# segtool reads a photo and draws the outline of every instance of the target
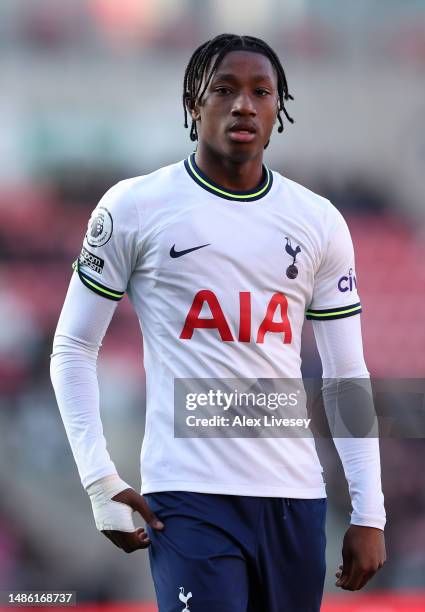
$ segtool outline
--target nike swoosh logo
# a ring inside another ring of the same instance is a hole
[[[175,258],[177,258],[187,254],[191,252],[205,247],[210,245],[210,243],[206,244],[194,247],[184,250],[180,251],[176,251],[175,248],[175,244],[171,247],[170,252],[170,257]]]

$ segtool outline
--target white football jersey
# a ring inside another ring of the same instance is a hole
[[[172,490],[244,495],[313,498],[326,496],[321,468],[312,437],[235,438],[174,437],[174,386],[176,378],[238,378],[301,379],[300,345],[304,317],[328,320],[358,314],[361,310],[356,283],[353,247],[347,225],[338,210],[327,200],[264,166],[263,181],[256,190],[242,193],[225,190],[208,179],[196,165],[194,153],[188,159],[143,176],[119,182],[106,193],[92,214],[77,267],[81,281],[90,289],[110,300],[119,300],[127,293],[139,318],[143,336],[147,391],[146,426],[141,455],[142,493]]]

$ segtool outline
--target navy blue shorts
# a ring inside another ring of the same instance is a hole
[[[319,612],[321,603],[325,573],[325,531],[326,499],[300,499],[272,498],[184,492],[158,492],[144,495],[150,507],[165,524],[164,530],[160,532],[147,528],[152,542],[149,551],[151,568],[160,612]]]

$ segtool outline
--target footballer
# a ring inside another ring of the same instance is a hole
[[[325,539],[326,489],[313,437],[176,437],[174,433],[174,388],[176,379],[301,379],[300,343],[303,320],[311,318],[325,379],[369,378],[363,355],[360,318],[361,306],[356,283],[340,281],[355,276],[354,251],[345,219],[329,201],[267,167],[262,159],[276,123],[279,133],[290,118],[285,104],[292,98],[280,59],[267,43],[255,37],[222,34],[201,45],[191,56],[184,76],[183,97],[185,124],[197,148],[188,158],[146,175],[121,181],[104,194],[91,217],[56,330],[51,363],[51,376],[59,407],[83,486],[91,499],[97,529],[127,553],[149,547],[150,564],[160,612],[315,612],[320,609],[325,575]],[[98,350],[118,303],[127,294],[138,316],[143,334],[147,392],[146,427],[141,454],[141,494],[121,479],[108,452],[100,418],[96,365]],[[352,505],[351,519],[342,544],[342,564],[336,574],[338,586],[346,590],[360,590],[385,562],[385,514],[381,484],[378,438],[334,438],[349,486]],[[133,512],[141,513],[147,528],[134,528]]]

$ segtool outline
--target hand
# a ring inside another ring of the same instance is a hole
[[[339,566],[339,570],[335,574],[337,578],[335,585],[345,590],[359,590],[369,581],[384,564],[386,560],[386,556],[384,532],[380,529],[355,525],[351,525],[344,536],[342,551],[343,565]]]
[[[157,530],[162,530],[165,526],[156,516],[149,507],[145,499],[133,489],[129,488],[112,497],[112,501],[125,504],[140,514],[151,528]],[[152,543],[144,528],[139,528],[132,532],[126,532],[115,530],[102,530],[102,533],[108,538],[117,546],[121,548],[128,553],[134,552],[136,550],[146,548]]]
[[[117,475],[112,475],[103,478],[89,485],[87,489],[91,502],[97,529],[110,539],[114,544],[128,553],[149,546],[151,542],[143,528],[136,529],[133,520],[133,513],[138,512],[152,529],[162,530],[165,526],[150,509],[145,499],[134,490]]]

